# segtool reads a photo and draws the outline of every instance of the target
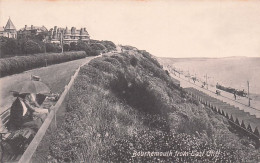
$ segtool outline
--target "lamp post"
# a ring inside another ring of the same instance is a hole
[[[46,53],[46,48],[47,36],[45,36],[44,40],[43,38],[44,46],[44,53]]]
[[[206,89],[208,89],[208,80],[207,82],[208,79],[207,72],[205,76],[204,76],[206,79],[205,86],[206,84]]]
[[[250,106],[250,102],[249,89],[249,81],[247,81],[248,91],[248,106]]]
[[[63,34],[64,33],[60,32],[60,42],[62,50],[61,54],[62,52],[63,54]]]

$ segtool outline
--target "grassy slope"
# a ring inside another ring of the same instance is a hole
[[[31,74],[40,76],[43,82],[47,84],[53,93],[60,93],[63,91],[64,87],[70,80],[70,78],[78,67],[83,63],[84,63],[91,59],[93,57],[88,57],[90,58],[86,58],[68,62],[49,66],[47,67],[39,68],[28,71],[15,75],[4,77],[0,79],[0,104],[1,108],[8,105],[12,103],[13,98],[10,92],[9,91],[19,82],[21,82],[25,80],[30,80],[30,76]]]
[[[67,112],[62,122],[57,131],[52,136],[52,145],[49,152],[50,158],[58,161],[85,162],[100,162],[104,161],[109,162],[128,162],[132,161],[136,162],[153,161],[173,161],[182,162],[187,161],[192,162],[202,160],[206,162],[213,161],[230,161],[237,162],[243,159],[248,160],[254,160],[257,156],[257,151],[252,148],[249,141],[245,139],[240,139],[228,130],[228,124],[224,118],[215,114],[210,110],[192,99],[188,96],[179,88],[175,86],[171,79],[160,66],[148,53],[141,51],[134,51],[129,55],[125,53],[111,56],[105,56],[93,60],[87,65],[82,68],[73,88],[68,101]],[[208,151],[211,150],[220,150],[220,154],[216,157],[207,157],[204,155],[201,157],[131,157],[135,151],[157,151],[162,152],[171,151],[174,153],[177,151]]]

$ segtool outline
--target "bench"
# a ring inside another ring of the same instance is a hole
[[[10,108],[4,111],[4,112],[0,114],[0,139],[1,155],[0,160],[1,158],[1,162],[8,161],[14,161],[19,156],[14,154],[9,153],[8,148],[10,151],[10,145],[8,143],[8,139],[11,139],[14,135],[15,137],[16,132],[9,132],[6,127],[6,125],[9,121],[10,113]],[[27,134],[25,133],[20,133],[23,134]]]
[[[6,127],[5,127],[9,120],[10,114],[10,108],[8,108],[8,109],[4,111],[4,112],[0,114],[0,119],[1,121],[0,126],[1,124],[0,128],[1,140],[3,139],[4,140],[11,134],[7,132],[6,131],[7,131]],[[1,131],[1,130],[5,130],[3,131]]]
[[[23,130],[19,131],[21,130],[17,130],[17,132],[15,131],[8,131],[6,125],[9,121],[10,115],[10,108],[7,109],[7,110],[0,114],[0,118],[1,122],[0,124],[4,126],[1,126],[0,128],[2,129],[0,130],[1,138],[1,140],[12,139],[12,138],[17,136],[17,134],[19,134],[25,137],[29,137],[28,135],[28,131]],[[1,131],[1,130],[3,130],[5,131]]]
[[[10,114],[10,107],[0,114],[0,152],[5,154],[0,155],[0,162],[5,161],[16,161],[21,155],[30,143],[36,133],[31,129],[26,127],[18,130],[12,131],[8,131],[6,127],[7,123],[9,122]],[[59,98],[59,94],[52,94],[45,99],[45,97],[40,96],[39,98],[39,102],[42,103],[42,107],[45,108],[50,108]],[[10,148],[11,150],[13,152],[10,152]],[[18,150],[19,152],[15,151]]]

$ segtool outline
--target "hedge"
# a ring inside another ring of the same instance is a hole
[[[17,73],[21,73],[21,72],[35,68],[42,67],[46,65],[46,60],[48,64],[48,65],[53,64],[61,63],[86,57],[89,56],[83,51],[79,51],[75,52],[71,52],[57,53],[37,54],[26,56],[18,56],[7,58],[0,59],[0,77],[1,77]]]

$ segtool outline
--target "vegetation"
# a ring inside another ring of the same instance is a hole
[[[51,43],[47,43],[45,44],[46,48],[46,52],[48,53],[55,52],[53,53],[58,53],[62,52],[62,48],[57,44]],[[65,45],[64,44],[65,48],[66,49],[66,44]],[[68,50],[64,50],[64,51],[68,51]]]
[[[66,162],[172,162],[256,162],[260,158],[259,151],[253,148],[254,143],[246,138],[241,139],[228,130],[229,124],[223,117],[215,114],[210,109],[205,107],[189,96],[171,80],[171,77],[163,70],[161,65],[148,52],[135,50],[135,52],[131,55],[124,53],[100,57],[93,60],[87,65],[81,68],[80,72],[70,93],[65,116],[62,121],[56,132],[53,132],[50,139],[51,144],[48,157],[51,161]],[[138,157],[138,152],[171,152],[174,154],[170,157]],[[180,152],[185,152],[189,153],[188,155],[181,156]],[[211,155],[205,154],[213,150],[215,153]],[[198,154],[192,156],[190,153]]]
[[[121,49],[122,48],[125,50],[137,50],[137,48],[129,45],[121,45]]]
[[[40,53],[44,53],[45,51],[45,43],[44,43],[37,37],[33,39],[34,38],[23,38],[17,39],[2,37],[0,37],[0,57],[9,57],[17,55],[24,55]],[[53,52],[55,51],[50,51]]]
[[[88,56],[97,56],[102,52],[106,52],[111,51],[117,49],[114,43],[110,41],[98,41],[96,40],[90,44],[91,43],[84,42],[80,40],[77,42],[72,42],[69,44],[64,44],[63,47],[64,52],[68,52],[61,54],[53,54],[62,52],[62,48],[59,44],[51,43],[44,43],[43,40],[45,36],[43,35],[33,35],[29,37],[22,37],[17,39],[2,37],[0,37],[0,58],[5,58],[0,60],[0,77],[13,74],[18,73],[34,68],[45,66],[50,64],[54,64],[68,61],[81,58]],[[77,50],[79,52],[73,52]],[[85,50],[85,53],[81,52]]]
[[[105,50],[106,52],[111,51],[115,51],[116,49],[116,45],[111,41],[107,41],[101,40],[103,41],[95,40],[90,40],[90,44],[94,49],[99,50]]]
[[[47,52],[48,53],[60,53],[62,50],[62,46],[56,43],[47,43],[43,42],[45,36],[43,35],[31,35],[33,36],[22,37],[17,39],[2,37],[0,37],[0,58],[7,57],[18,56],[22,56],[32,54],[43,53]],[[114,43],[110,41],[102,41],[94,40],[90,41],[91,43],[84,42],[80,40],[77,42],[72,42],[69,44],[64,44],[63,47],[64,51],[84,51],[86,52],[88,56],[95,56],[99,54],[101,52],[107,52],[111,51],[116,50],[116,47]]]
[[[83,50],[84,51],[91,56],[96,56],[100,53],[96,50],[91,48],[91,46],[85,42],[81,41],[78,41],[77,46],[76,44],[76,49],[79,50]]]
[[[13,74],[22,72],[31,69],[41,67],[48,65],[65,62],[77,59],[83,58],[89,56],[83,51],[78,51],[76,52],[71,52],[57,53],[37,54],[26,56],[19,56],[7,58],[0,59],[0,77]]]

